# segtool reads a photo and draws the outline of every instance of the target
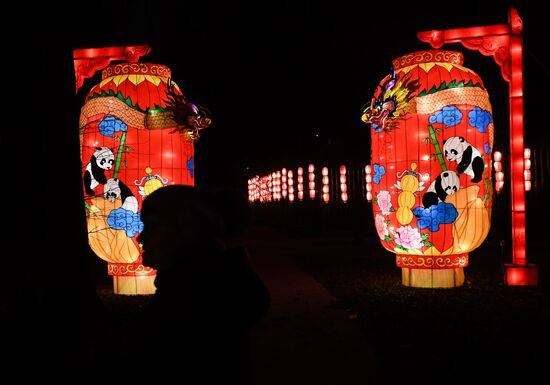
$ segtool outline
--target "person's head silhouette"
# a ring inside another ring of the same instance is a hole
[[[156,291],[146,313],[145,330],[153,332],[157,340],[151,339],[151,350],[155,351],[152,365],[158,375],[170,380],[183,374],[182,365],[186,366],[185,373],[190,373],[193,384],[250,384],[250,332],[252,327],[266,315],[271,301],[269,290],[251,267],[246,247],[239,245],[228,245],[229,240],[240,237],[248,226],[251,216],[251,210],[247,197],[234,190],[220,189],[210,190],[184,185],[169,185],[154,191],[143,200],[141,215],[144,227],[137,239],[143,246],[142,263],[157,270],[155,281]],[[182,318],[182,308],[185,312]]]
[[[142,260],[143,264],[161,271],[168,268],[179,259],[185,258],[185,251],[195,251],[207,247],[220,247],[220,240],[223,235],[223,222],[220,214],[213,203],[211,195],[193,186],[185,185],[169,185],[156,190],[144,199],[141,212],[141,217],[144,227],[136,240],[141,243],[143,249]]]

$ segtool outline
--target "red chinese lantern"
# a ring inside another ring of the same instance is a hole
[[[194,185],[193,144],[198,137],[200,130],[210,125],[210,120],[204,110],[187,100],[176,83],[171,80],[171,70],[164,65],[141,63],[118,63],[105,68],[102,73],[102,81],[93,87],[86,97],[80,116],[80,143],[89,244],[98,257],[108,262],[108,274],[113,276],[114,292],[118,294],[152,294],[155,290],[153,282],[156,272],[152,269],[141,264],[141,253],[136,237],[143,225],[140,219],[141,201],[154,190],[168,184]]]
[[[397,265],[402,269],[402,283],[407,286],[422,287],[455,287],[464,283],[464,268],[468,263],[468,254],[482,243],[489,231],[492,198],[491,153],[493,146],[493,117],[488,94],[480,77],[473,71],[463,66],[463,55],[459,52],[439,50],[428,50],[408,54],[393,60],[393,71],[380,82],[371,102],[363,110],[362,120],[371,126],[373,210],[377,232],[384,248],[396,254]]]

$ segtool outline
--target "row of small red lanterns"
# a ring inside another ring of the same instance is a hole
[[[251,202],[258,201],[262,202],[274,200],[277,201],[283,198],[293,201],[295,200],[294,191],[293,171],[284,168],[262,177],[256,176],[248,180],[248,185],[249,199]],[[504,173],[502,167],[502,153],[496,150],[493,155],[493,165],[495,173],[495,190],[500,193],[504,186]],[[529,148],[525,148],[524,153],[524,175],[525,191],[531,191],[531,159],[530,161],[531,152]],[[347,186],[347,169],[345,165],[341,165],[339,169],[340,175],[340,197],[342,202],[347,202],[349,198]],[[368,202],[372,201],[372,166],[367,164],[364,168],[365,176],[365,197]],[[322,197],[325,204],[330,201],[329,173],[327,167],[322,167]],[[308,186],[309,198],[313,200],[316,196],[315,166],[311,163],[308,167]],[[297,167],[297,196],[299,201],[304,200],[304,169],[301,167]],[[264,191],[263,195],[260,191]]]

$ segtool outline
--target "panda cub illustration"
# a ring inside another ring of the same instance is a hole
[[[85,191],[87,195],[95,195],[94,189],[100,184],[104,184],[108,181],[105,175],[105,170],[110,170],[113,166],[115,158],[112,149],[105,147],[96,147],[96,151],[95,151],[86,167],[85,172],[83,177],[85,186]]]
[[[471,182],[476,183],[481,181],[484,168],[483,160],[479,151],[462,137],[455,136],[443,141],[444,145],[443,148],[446,159],[450,161],[455,161],[458,163],[457,168],[457,172],[460,174],[464,173],[472,177]]]
[[[110,202],[114,202],[119,196],[122,200],[122,204],[121,208],[137,213],[138,209],[138,201],[129,188],[122,182],[116,178],[110,178],[104,186],[104,198]]]
[[[454,193],[460,189],[460,180],[459,176],[456,172],[447,170],[441,173],[436,178],[430,185],[426,192],[422,198],[422,202],[425,209],[431,206],[436,205],[440,202],[444,202],[446,197]]]

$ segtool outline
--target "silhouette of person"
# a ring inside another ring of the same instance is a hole
[[[185,384],[251,384],[250,331],[267,314],[271,301],[269,290],[250,265],[246,249],[239,245],[228,247],[232,240],[243,234],[248,225],[250,217],[250,208],[247,199],[230,190],[209,191],[186,185],[170,185],[156,190],[143,200],[141,215],[144,227],[137,239],[142,245],[143,264],[157,270],[155,281],[156,291],[145,313],[145,332],[150,333],[151,343],[149,354],[155,380],[169,382],[176,378]]]

